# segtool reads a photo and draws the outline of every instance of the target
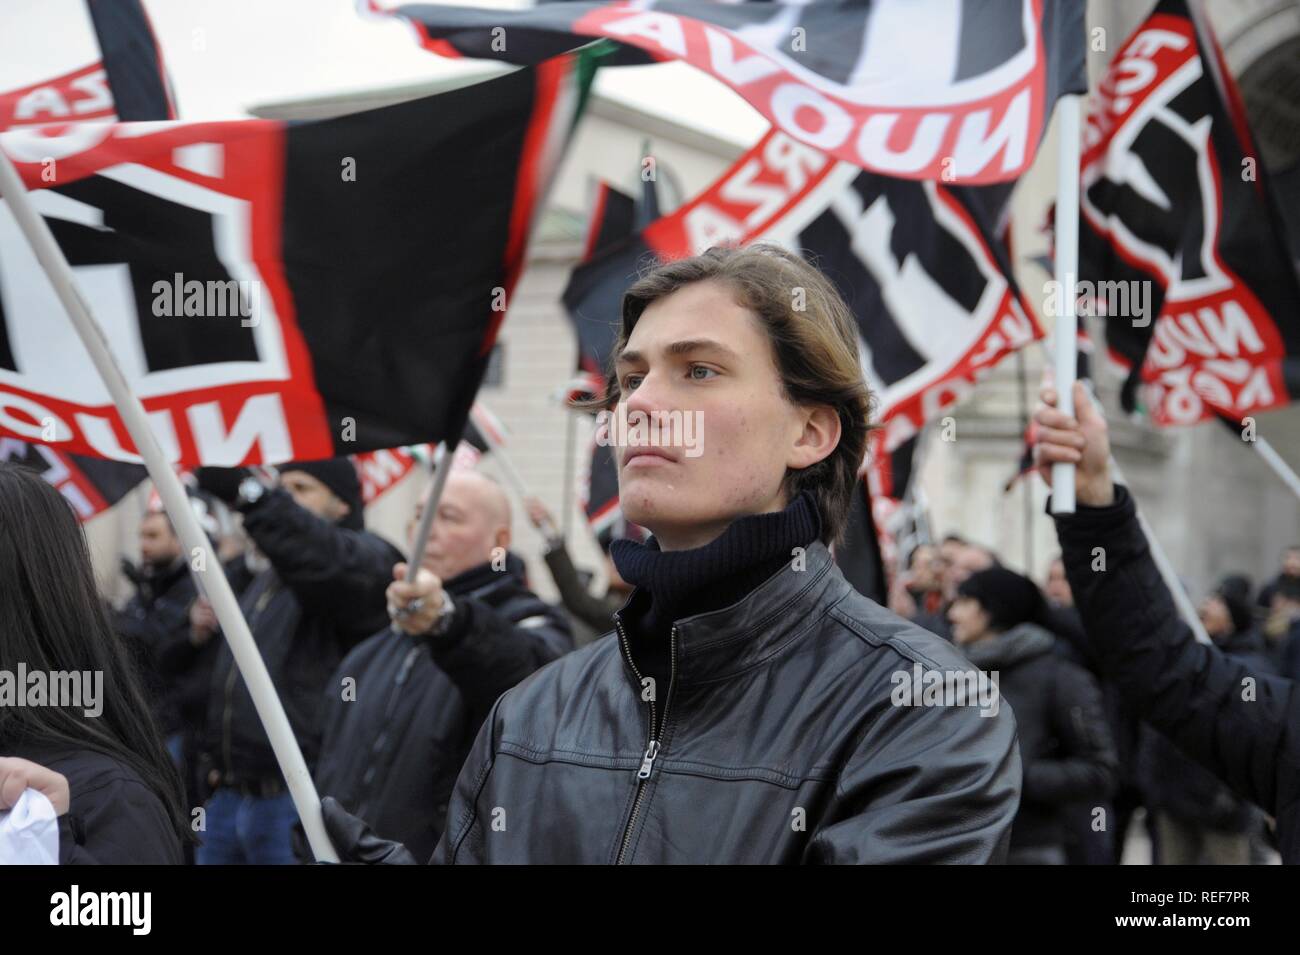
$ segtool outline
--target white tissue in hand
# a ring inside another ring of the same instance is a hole
[[[57,816],[49,799],[39,791],[29,788],[23,792],[12,810],[0,812],[0,864],[58,865],[59,838]]]

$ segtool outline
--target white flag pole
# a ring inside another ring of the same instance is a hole
[[[1073,386],[1077,372],[1077,294],[1079,194],[1081,138],[1080,133],[1080,94],[1067,94],[1057,100],[1058,148],[1057,183],[1055,214],[1055,251],[1054,276],[1059,297],[1055,327],[1055,386],[1058,396],[1058,409],[1068,415],[1074,415]],[[1075,511],[1075,465],[1068,463],[1057,463],[1052,466],[1052,509],[1055,514],[1069,514]]]
[[[36,213],[21,178],[7,154],[0,147],[0,191],[69,316],[104,383],[150,475],[170,519],[196,570],[210,601],[263,724],[315,856],[319,861],[339,861],[323,825],[319,798],[275,688],[215,552],[192,511],[185,490],[157,442],[139,398],[134,395],[113,356],[102,328],[98,325],[77,288],[71,268],[43,218]]]
[[[1290,466],[1266,440],[1257,436],[1252,442],[1260,456],[1276,475],[1296,496],[1300,499],[1300,478]]]
[[[494,459],[500,466],[508,484],[512,487],[517,497],[521,502],[531,495],[527,486],[501,442],[497,439],[492,422],[486,421],[482,411],[486,410],[477,401],[471,411],[471,417]],[[543,521],[542,532],[549,540],[559,536],[559,531],[551,521]]]

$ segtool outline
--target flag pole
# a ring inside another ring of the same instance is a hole
[[[104,383],[146,467],[172,523],[209,598],[267,735],[316,858],[327,863],[339,861],[323,825],[319,797],[282,705],[217,555],[190,507],[185,489],[162,451],[150,427],[143,405],[131,389],[112,353],[105,334],[77,289],[71,268],[43,218],[35,210],[23,182],[9,156],[0,147],[0,194],[7,202],[23,234],[43,268]]]
[[[488,423],[479,424],[480,417],[477,412],[481,406],[477,401],[471,412],[471,418],[476,419],[476,426],[494,459],[500,466],[507,483],[511,486],[520,502],[531,495],[527,485],[500,441],[496,437],[494,428]],[[541,530],[548,539],[553,539],[559,536],[558,530],[550,520],[544,520]]]
[[[1287,462],[1283,459],[1267,440],[1257,436],[1252,442],[1259,455],[1274,472],[1277,477],[1300,499],[1300,478]]]
[[[407,566],[406,579],[411,579],[422,564],[435,515],[450,472],[453,456],[448,450],[448,441],[440,442],[431,463],[432,473],[430,479],[428,497],[423,503],[423,508]]]
[[[1055,328],[1055,384],[1058,397],[1058,409],[1068,415],[1074,415],[1073,386],[1077,373],[1077,296],[1079,193],[1081,150],[1080,123],[1080,94],[1067,94],[1057,100],[1058,139],[1057,196],[1055,211],[1055,252],[1054,273],[1058,304]],[[1075,466],[1070,463],[1055,463],[1052,467],[1052,509],[1054,514],[1070,514],[1075,512]]]

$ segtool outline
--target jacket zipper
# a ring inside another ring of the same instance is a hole
[[[615,861],[616,865],[622,864],[626,855],[644,795],[645,785],[653,770],[653,764],[661,749],[660,739],[656,739],[655,699],[649,700],[650,724],[648,744],[637,773],[637,787],[628,821],[625,825],[619,851]],[[675,679],[677,632],[674,625],[670,638],[670,668],[668,692],[664,702],[664,722],[658,726],[660,736],[666,724],[667,707],[671,697],[672,685]],[[615,616],[616,627],[625,652],[626,659],[640,687],[643,679],[633,660],[629,643],[620,619]]]

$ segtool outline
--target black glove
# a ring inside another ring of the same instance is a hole
[[[374,865],[417,865],[416,860],[402,843],[382,839],[375,835],[368,823],[346,811],[333,797],[324,796],[321,805],[324,824],[328,835],[342,863]]]
[[[234,507],[238,500],[238,491],[240,483],[250,472],[244,468],[200,467],[195,473],[199,489],[211,494],[229,507]]]

